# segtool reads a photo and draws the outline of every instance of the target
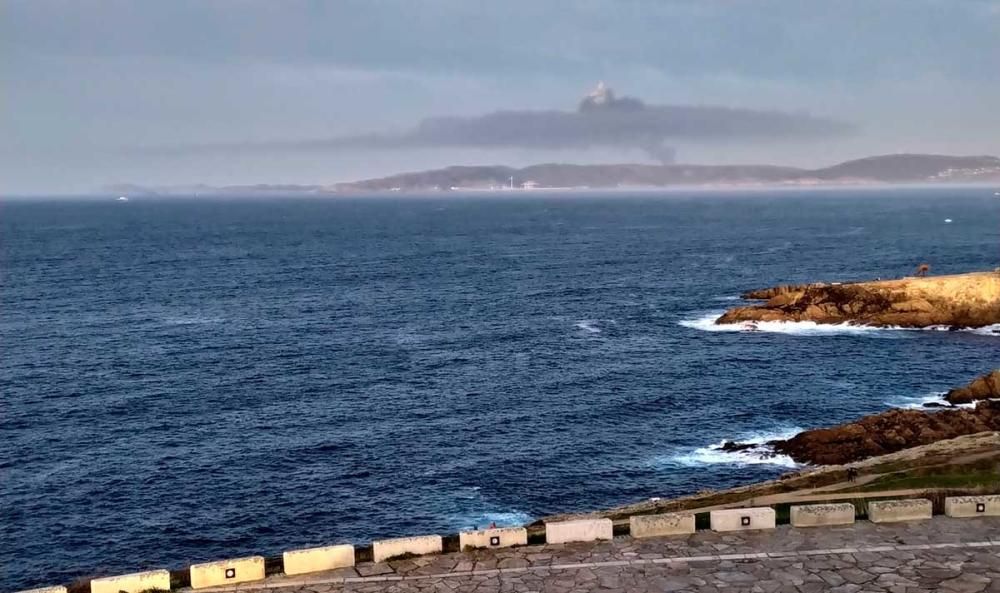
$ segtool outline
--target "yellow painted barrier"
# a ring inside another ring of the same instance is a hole
[[[93,579],[90,584],[91,593],[140,593],[144,591],[155,590],[170,591],[170,572],[166,570],[154,570],[117,576],[104,577]]]
[[[191,587],[195,589],[239,583],[265,579],[265,559],[261,556],[248,557],[197,564],[190,566],[190,575]]]
[[[355,546],[348,544],[330,546],[286,551],[283,555],[284,572],[288,575],[295,575],[336,569],[355,565]]]
[[[527,545],[527,530],[523,528],[512,528],[494,528],[485,530],[460,532],[459,536],[460,542],[460,549],[473,548],[494,548]]]
[[[711,530],[719,532],[770,529],[776,529],[776,514],[773,508],[767,507],[747,508],[710,511],[710,524]]]
[[[793,527],[824,526],[853,524],[855,520],[855,506],[850,503],[838,503],[834,504],[796,505],[790,506],[790,522]]]
[[[609,519],[585,519],[560,522],[545,523],[546,535],[546,542],[550,544],[593,541],[598,540],[611,540],[613,536],[613,522]]]
[[[924,499],[904,499],[900,500],[873,501],[868,503],[868,516],[870,521],[875,523],[894,522],[917,520],[926,520],[932,518],[932,504],[930,500]]]
[[[373,562],[380,562],[390,558],[407,554],[420,555],[443,552],[443,541],[440,535],[429,535],[382,540],[373,542]]]
[[[631,516],[629,520],[630,524],[630,535],[635,538],[654,537],[695,533],[696,529],[694,513],[666,513],[664,514]]]
[[[63,586],[51,586],[49,587],[45,587],[21,591],[17,593],[67,593],[67,587]]]
[[[980,496],[946,497],[945,501],[945,514],[950,517],[1000,516],[1000,495],[986,495]]]

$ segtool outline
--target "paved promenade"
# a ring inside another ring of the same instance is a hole
[[[298,577],[278,576],[232,588],[243,591],[290,593],[330,593],[345,591],[368,593],[453,592],[499,593],[646,592],[682,591],[732,593],[804,593],[826,591],[834,593],[882,592],[911,593],[936,591],[966,593],[1000,593],[1000,518],[956,519],[939,517],[923,522],[878,525],[862,520],[853,526],[798,529],[782,526],[775,531],[732,533],[699,532],[689,536],[647,539],[617,538],[612,542],[547,545],[420,557]]]

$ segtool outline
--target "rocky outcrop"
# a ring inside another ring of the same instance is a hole
[[[947,402],[953,405],[969,403],[980,400],[991,399],[1000,399],[1000,369],[996,369],[991,372],[976,379],[966,386],[950,390],[944,398]]]
[[[800,293],[804,291],[808,288],[813,288],[827,286],[825,283],[810,283],[808,284],[791,284],[781,285],[774,287],[751,290],[741,294],[741,298],[748,300],[768,300],[780,295],[791,293]]]
[[[936,277],[915,277],[883,281],[777,287],[773,289],[746,293],[752,295],[771,295],[765,304],[731,309],[716,320],[717,324],[778,321],[790,322],[809,321],[826,324],[848,323],[884,327],[919,328],[937,326],[956,328],[976,328],[1000,323],[1000,275],[996,271]]]
[[[892,410],[839,426],[805,431],[788,440],[773,441],[767,444],[775,453],[787,455],[797,462],[824,465],[840,465],[964,435],[990,431],[1000,431],[1000,401],[980,401],[974,409],[946,410],[932,412],[916,410]]]

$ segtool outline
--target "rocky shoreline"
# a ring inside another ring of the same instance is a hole
[[[774,440],[761,445],[726,442],[721,449],[727,451],[749,451],[758,453],[763,457],[785,454],[798,463],[816,465],[842,465],[962,436],[991,431],[1000,431],[1000,368],[972,381],[969,385],[951,390],[945,397],[950,404],[976,403],[973,409],[910,410],[894,409],[833,427],[808,430],[786,440]]]
[[[914,277],[858,283],[786,285],[746,292],[742,297],[750,299],[768,299],[762,304],[732,308],[716,320],[715,324],[732,324],[764,322],[799,322],[808,321],[823,324],[854,324],[882,327],[916,328],[943,327],[954,329],[978,328],[1000,324],[1000,272],[994,271],[932,277]]]
[[[962,387],[950,390],[944,397],[945,401],[952,405],[966,404],[980,400],[995,399],[1000,399],[1000,369],[996,369],[989,373],[977,378],[967,385]]]
[[[937,411],[907,410],[892,410],[863,418],[857,421],[833,427],[805,431],[786,441],[773,441],[768,444],[775,453],[787,455],[797,462],[818,465],[840,465],[960,436],[990,431],[1000,431],[1000,401],[980,401],[974,409],[948,409]]]

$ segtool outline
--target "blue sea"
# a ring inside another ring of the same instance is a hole
[[[259,199],[156,198],[4,201],[0,206],[2,297],[0,301],[0,423],[1,589],[8,590],[149,568],[179,568],[198,561],[407,534],[448,533],[490,523],[517,524],[554,513],[580,511],[768,479],[791,470],[792,461],[727,454],[712,447],[725,440],[764,440],[935,397],[1000,364],[1000,335],[978,332],[884,330],[787,324],[754,333],[710,324],[745,289],[789,282],[838,281],[906,276],[923,261],[938,275],[1000,266],[1000,202],[989,187],[923,189],[470,195]]]

